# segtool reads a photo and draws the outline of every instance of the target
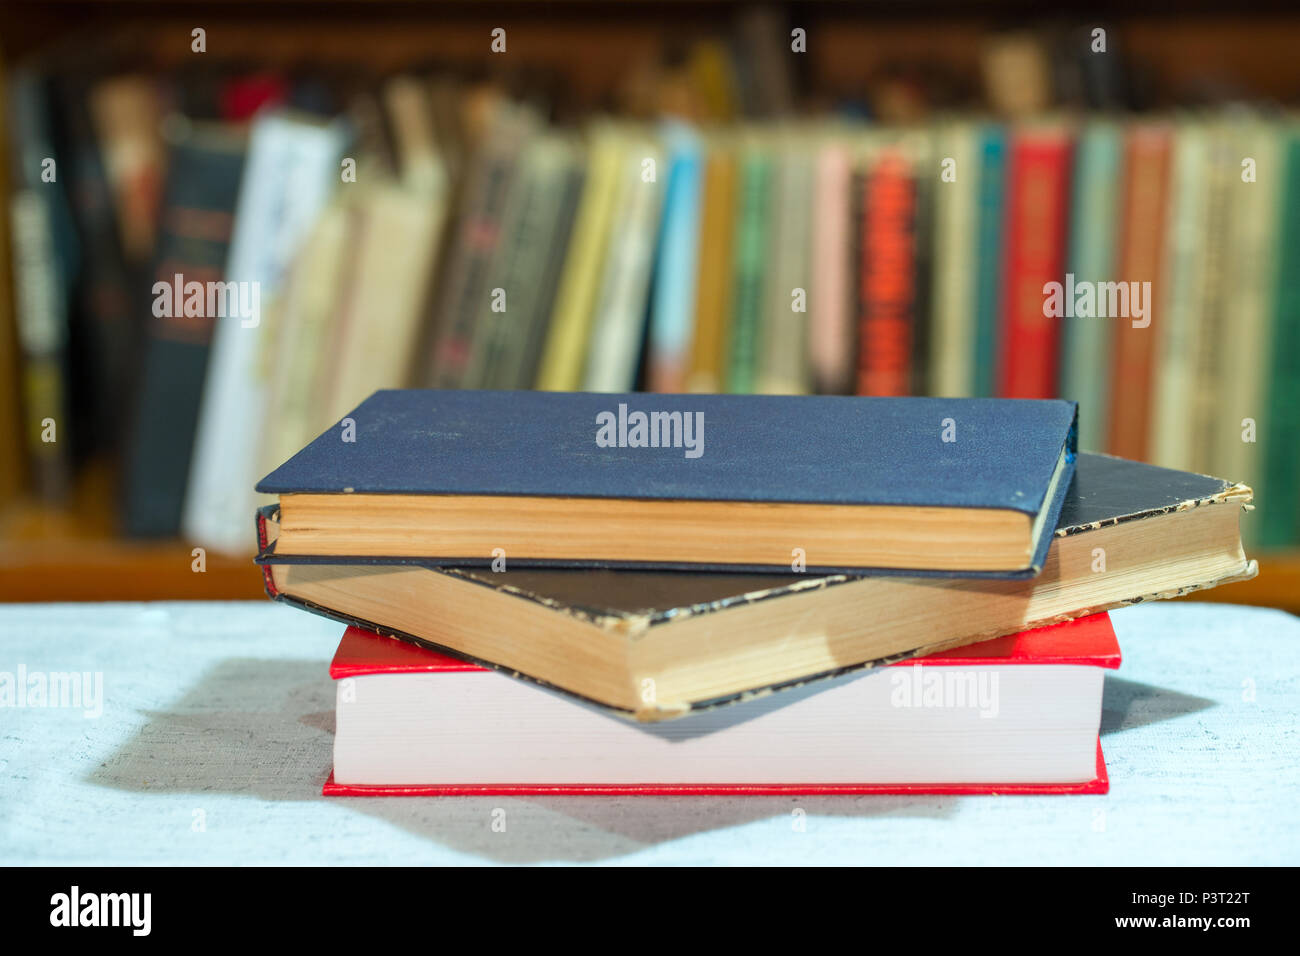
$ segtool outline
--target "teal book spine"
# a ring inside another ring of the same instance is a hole
[[[650,388],[655,391],[683,391],[688,352],[693,332],[703,173],[702,148],[697,136],[688,128],[673,126],[668,129],[665,139],[671,150],[670,175],[659,242],[658,263],[653,286],[650,326]]]
[[[998,317],[1001,310],[1001,291],[1004,181],[1006,164],[1005,131],[998,125],[987,125],[981,132],[979,149],[980,177],[976,223],[976,314],[972,378],[972,394],[977,397],[991,397],[994,393]]]
[[[1119,280],[1115,273],[1116,261],[1119,187],[1121,171],[1121,136],[1117,124],[1104,120],[1088,124],[1080,139],[1072,202],[1071,228],[1066,270],[1073,275],[1076,283],[1083,281],[1098,283]],[[1105,424],[1109,419],[1108,399],[1110,392],[1110,348],[1114,318],[1076,315],[1066,320],[1062,365],[1061,397],[1076,401],[1080,405],[1079,442],[1081,450],[1102,451],[1105,440]]]

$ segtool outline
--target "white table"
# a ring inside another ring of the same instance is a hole
[[[1102,733],[1111,776],[1111,794],[1097,797],[439,798],[322,798],[319,790],[332,762],[333,690],[326,668],[342,628],[331,622],[268,603],[0,605],[0,672],[102,671],[105,703],[98,719],[65,709],[0,708],[0,863],[737,863],[1294,864],[1300,861],[1300,620],[1280,611],[1187,603],[1143,605],[1113,613],[1125,660],[1119,672],[1108,675]],[[506,809],[506,832],[492,830],[493,809]],[[791,825],[796,806],[806,811],[803,833]]]

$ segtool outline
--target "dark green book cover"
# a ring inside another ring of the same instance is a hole
[[[1300,536],[1300,130],[1293,128],[1285,142],[1285,183],[1278,251],[1277,285],[1267,419],[1259,428],[1265,439],[1264,489],[1259,501],[1263,519],[1259,524],[1259,544],[1265,547],[1279,547],[1294,544]]]

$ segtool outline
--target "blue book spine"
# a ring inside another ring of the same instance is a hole
[[[650,324],[649,385],[655,391],[682,391],[688,351],[693,332],[702,190],[703,155],[698,137],[689,129],[672,126],[667,137],[670,148],[670,170],[654,280]]]

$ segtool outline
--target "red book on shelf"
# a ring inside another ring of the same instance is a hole
[[[1004,290],[997,394],[1009,398],[1051,398],[1057,395],[1060,339],[1063,319],[1045,314],[1045,283],[1065,281],[1064,270],[1071,155],[1071,142],[1067,130],[1054,128],[1019,132],[1012,143],[1008,189],[1007,233],[1004,261]]]
[[[348,627],[329,670],[338,687],[335,769],[324,786],[325,795],[668,794],[834,794],[838,793],[1035,794],[1106,793],[1109,786],[1098,736],[1104,670],[1119,667],[1120,651],[1105,613],[886,666],[860,676],[831,679],[662,724],[636,724],[477,665],[360,629]]]
[[[916,277],[916,184],[909,162],[901,155],[886,152],[869,172],[864,185],[859,270],[860,293],[858,379],[857,394],[876,396],[905,396],[910,394],[913,323],[917,300]]]

